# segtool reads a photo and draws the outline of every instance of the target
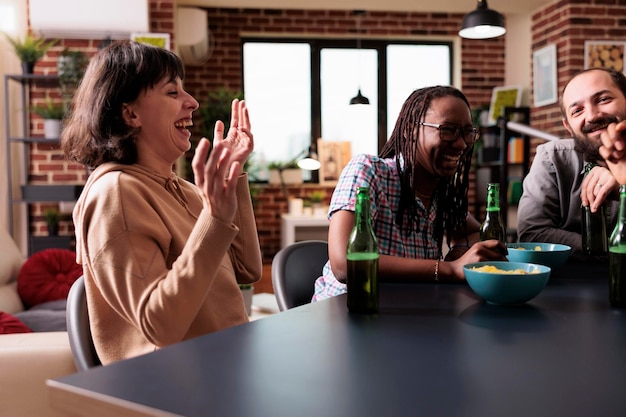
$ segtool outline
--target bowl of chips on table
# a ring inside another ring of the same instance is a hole
[[[522,262],[490,261],[483,262],[471,263],[464,266],[464,272],[466,280],[471,289],[480,297],[489,303],[502,305],[511,304],[520,304],[529,301],[538,295],[546,287],[552,268],[544,265]]]
[[[516,243],[507,243],[507,250],[508,252],[507,259],[512,262],[522,262],[539,264],[547,266],[554,270],[562,266],[568,259],[572,251],[571,247],[563,244],[528,242],[520,242]]]

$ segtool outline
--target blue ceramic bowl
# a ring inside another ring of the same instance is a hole
[[[476,294],[489,303],[498,304],[519,304],[527,302],[537,296],[547,284],[551,271],[550,267],[544,265],[519,262],[493,261],[488,261],[468,264],[464,266],[465,277],[470,287]],[[495,267],[499,270],[505,271],[522,270],[524,273],[484,272],[476,269],[487,265]]]
[[[547,266],[554,270],[562,266],[568,259],[572,250],[570,246],[562,244],[527,242],[522,242],[518,243],[507,243],[508,254],[507,259],[512,262],[522,262],[538,264]]]

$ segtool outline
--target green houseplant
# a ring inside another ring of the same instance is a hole
[[[57,68],[59,76],[59,82],[62,87],[76,87],[82,79],[83,76],[89,61],[85,53],[79,50],[71,50],[65,47],[59,56],[57,63]]]
[[[313,206],[320,206],[324,198],[324,192],[321,190],[316,190],[311,192],[308,196],[308,198]]]
[[[48,208],[44,210],[44,217],[47,225],[49,236],[55,236],[58,234],[58,230],[60,218],[60,212],[55,208]]]
[[[55,102],[48,97],[43,104],[33,106],[32,111],[39,116],[44,119],[54,119],[59,120],[63,119],[65,113],[64,104]]]
[[[268,163],[269,177],[269,184],[298,184],[302,183],[302,172],[295,161],[285,162],[272,161]]]
[[[57,63],[57,69],[59,77],[59,83],[64,102],[69,104],[79,84],[83,77],[88,64],[89,60],[84,52],[79,50],[71,50],[65,47],[59,56]]]
[[[214,91],[209,92],[206,102],[200,107],[201,125],[201,133],[204,137],[213,138],[213,132],[216,121],[221,120],[225,126],[225,132],[228,132],[231,114],[231,105],[234,98],[243,99],[243,92],[231,90],[225,87],[220,87]]]
[[[55,102],[48,97],[44,103],[44,104],[37,105],[32,108],[32,112],[44,119],[44,137],[48,139],[57,139],[60,137],[61,125],[65,112],[64,104]]]
[[[16,37],[12,37],[5,33],[5,36],[13,48],[16,54],[22,63],[23,72],[30,75],[33,71],[35,63],[42,58],[49,49],[56,44],[57,40],[53,40],[47,41],[44,39],[37,38],[30,34],[26,34],[24,38],[20,39]]]

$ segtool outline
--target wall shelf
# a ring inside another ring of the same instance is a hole
[[[26,110],[22,111],[20,123],[22,125],[21,136],[12,136],[11,122],[13,113],[16,108],[25,109],[30,108],[30,89],[34,86],[46,89],[54,89],[59,87],[59,77],[54,75],[20,74],[6,74],[5,79],[5,130],[7,139],[6,143],[8,195],[8,231],[14,238],[13,221],[13,215],[14,205],[47,202],[56,202],[75,201],[82,190],[82,185],[32,185],[27,183],[27,178],[20,186],[22,196],[14,196],[12,175],[13,171],[11,154],[12,146],[24,146],[22,166],[29,168],[30,164],[30,153],[27,145],[34,144],[47,144],[58,147],[60,140],[30,136],[30,112]],[[53,247],[64,248],[72,248],[73,236],[29,236],[28,243],[28,255],[37,251]],[[19,99],[14,104],[9,90],[12,83],[19,83]],[[31,218],[27,222],[30,229]]]
[[[492,160],[480,162],[477,157],[476,168],[476,188],[475,211],[479,223],[484,217],[484,210],[486,203],[486,195],[487,183],[491,182],[500,183],[500,205],[502,219],[507,229],[507,239],[511,241],[517,240],[517,226],[509,223],[515,223],[513,216],[509,217],[510,211],[516,208],[516,204],[509,204],[509,191],[512,181],[516,176],[521,181],[528,172],[530,155],[530,136],[515,132],[507,127],[506,121],[513,121],[528,124],[530,120],[530,109],[526,107],[504,107],[502,116],[498,121],[498,125],[481,128],[497,135],[497,147],[499,151],[498,156]],[[522,147],[522,157],[521,162],[509,162],[509,142],[510,138],[521,138],[523,142]]]

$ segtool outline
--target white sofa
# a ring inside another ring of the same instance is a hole
[[[49,408],[46,394],[45,381],[50,378],[56,378],[76,372],[71,353],[67,332],[42,332],[7,334],[0,335],[0,416],[15,417],[59,417],[63,415]],[[17,292],[17,278],[19,270],[25,259],[6,230],[0,228],[0,311],[12,314],[18,313],[25,308]]]

